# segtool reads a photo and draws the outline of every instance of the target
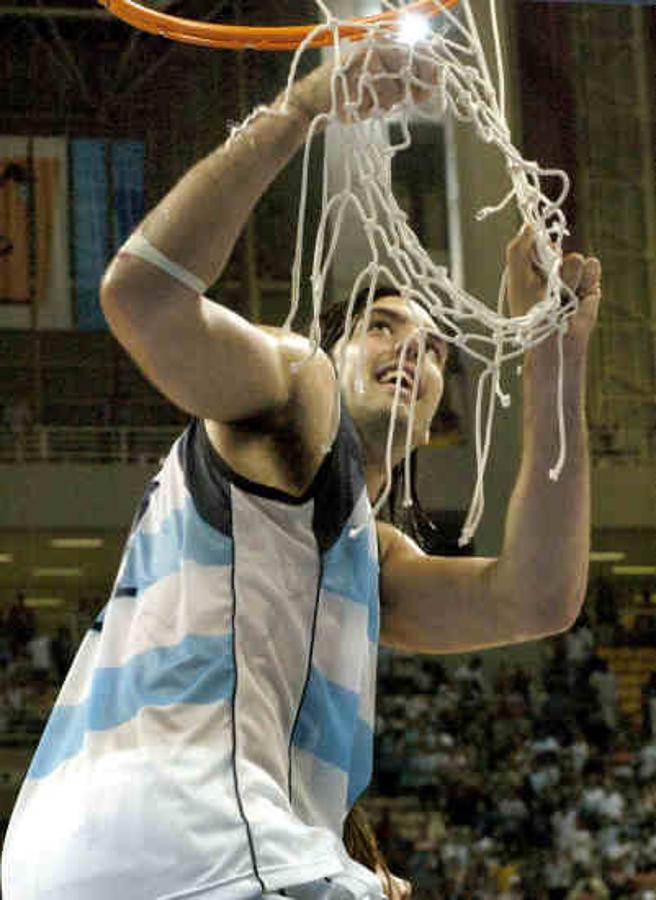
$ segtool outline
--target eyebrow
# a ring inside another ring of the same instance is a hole
[[[376,305],[371,308],[371,319],[376,315],[381,315],[401,324],[409,322],[416,324],[409,314],[398,310]],[[437,345],[446,362],[449,352],[448,343],[436,333],[430,331],[423,326],[417,325],[425,335],[427,344],[431,344],[434,348]]]

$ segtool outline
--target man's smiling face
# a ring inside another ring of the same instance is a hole
[[[436,412],[443,392],[443,376],[447,353],[447,344],[434,333],[434,324],[428,313],[417,304],[394,294],[378,298],[373,304],[367,330],[363,335],[365,317],[361,316],[344,351],[344,337],[340,340],[333,350],[333,355],[341,369],[340,374],[344,397],[349,411],[360,431],[367,435],[371,432],[385,433],[388,426],[398,379],[401,380],[398,415],[401,424],[407,421],[414,382],[418,380],[413,441],[414,446],[427,442],[431,423]],[[417,365],[421,339],[420,330],[426,332],[426,346],[420,370]],[[362,373],[363,392],[357,389],[362,347],[364,351]],[[410,338],[402,367],[401,360],[404,342]]]

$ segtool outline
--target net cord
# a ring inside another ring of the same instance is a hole
[[[501,42],[495,0],[488,2],[498,85],[495,89],[469,0],[461,0],[462,20],[438,0],[433,1],[450,30],[407,48],[408,60],[403,72],[403,98],[391,112],[400,127],[401,139],[393,145],[386,126],[391,113],[380,106],[376,85],[389,74],[370,71],[370,63],[381,36],[375,25],[357,46],[363,54],[361,76],[353,89],[347,73],[350,58],[340,34],[340,23],[323,0],[315,0],[326,20],[307,35],[294,56],[283,102],[273,113],[284,116],[294,104],[293,92],[301,56],[313,40],[315,30],[331,30],[334,51],[330,110],[313,118],[303,158],[290,309],[284,327],[290,330],[298,314],[303,283],[311,142],[318,129],[330,125],[338,128],[342,159],[337,186],[325,155],[322,176],[322,204],[309,277],[312,301],[311,352],[315,354],[321,338],[319,319],[330,269],[335,257],[347,213],[352,216],[365,237],[370,259],[354,279],[349,300],[345,334],[351,334],[354,300],[361,287],[370,286],[362,334],[366,335],[376,285],[383,277],[432,316],[435,333],[482,364],[476,392],[475,416],[476,482],[460,543],[470,542],[484,511],[484,478],[490,454],[494,416],[497,404],[508,407],[511,396],[501,388],[501,367],[556,334],[558,351],[558,457],[548,475],[556,480],[566,461],[563,340],[570,318],[578,308],[578,297],[561,281],[562,241],[569,231],[561,207],[571,187],[566,173],[524,159],[513,143],[505,114],[506,99]],[[410,121],[414,118],[434,119],[434,113],[414,104],[413,87],[431,90],[440,111],[472,126],[481,140],[496,149],[504,160],[511,187],[497,203],[481,208],[475,216],[481,222],[515,203],[522,220],[534,229],[536,262],[545,276],[544,298],[522,315],[506,316],[507,271],[502,276],[495,310],[450,281],[446,268],[434,264],[412,230],[392,191],[392,159],[411,144]],[[400,400],[400,380],[393,400],[386,452],[386,474],[391,479],[391,456]],[[364,123],[358,113],[367,90],[374,104]],[[432,66],[435,77],[429,83],[418,78],[417,65]],[[365,351],[362,340],[356,389],[362,391]],[[407,423],[406,448],[411,445],[415,402]],[[377,513],[389,495],[390,482],[373,508]],[[382,7],[398,9],[406,5],[383,0]],[[556,182],[555,199],[546,188]]]

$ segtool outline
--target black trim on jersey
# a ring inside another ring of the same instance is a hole
[[[131,527],[131,533],[134,532],[144,517],[150,503],[151,498],[153,494],[160,486],[160,482],[156,479],[152,479],[147,486],[135,514]]]
[[[124,559],[128,550],[131,539],[137,530],[147,511],[154,493],[160,488],[160,483],[155,477],[148,484],[141,499],[133,518],[130,528],[129,534],[124,546],[121,559]],[[135,598],[139,592],[136,587],[119,582],[115,587],[111,595],[111,599],[126,597]]]
[[[293,742],[300,718],[301,711],[303,707],[311,674],[316,634],[316,630],[321,593],[321,589],[323,577],[323,559],[320,554],[320,562],[314,608],[305,678],[298,705],[290,733],[288,747],[288,797],[293,809],[292,792],[292,764]]]
[[[234,686],[231,700],[232,724],[232,747],[231,762],[233,773],[233,779],[237,804],[240,816],[245,826],[254,875],[259,882],[262,893],[266,892],[266,887],[259,873],[251,827],[245,812],[240,792],[237,770],[237,737],[236,714],[236,703],[238,683],[236,619],[237,595],[235,581],[235,575],[236,565],[234,540],[232,546],[231,577],[232,607],[231,615],[232,635],[232,651],[234,674]]]
[[[313,498],[321,489],[326,479],[334,449],[334,445],[327,453],[317,471],[310,485],[301,496],[297,496],[276,488],[256,482],[233,470],[212,445],[203,422],[200,421],[196,440],[202,447],[202,452],[208,466],[215,471],[215,476],[239,488],[245,492],[290,505],[303,505]]]
[[[247,493],[295,506],[301,506],[314,498],[313,529],[321,552],[327,551],[339,537],[358,499],[365,487],[360,440],[353,422],[342,402],[339,427],[333,445],[324,458],[311,484],[300,497],[251,480],[234,471],[218,453],[212,445],[202,420],[194,420],[180,442],[180,459],[188,486],[200,514],[207,522],[227,535],[232,536],[231,510],[229,494],[230,485],[234,485]]]
[[[98,614],[93,622],[89,628],[89,630],[95,631],[101,633],[103,629],[104,625],[104,621],[107,605],[98,613]]]
[[[313,529],[321,552],[326,552],[336,542],[353,511],[354,506],[365,488],[365,483],[360,439],[353,422],[343,402],[338,434],[329,463],[329,468],[321,488],[316,495],[313,518]]]
[[[184,474],[185,482],[199,514],[208,524],[228,537],[232,537],[232,515],[229,490],[231,488],[215,463],[214,454],[202,420],[194,419],[183,434],[178,446],[179,461]]]

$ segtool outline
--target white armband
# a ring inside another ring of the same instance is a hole
[[[137,231],[133,233],[120,249],[118,253],[125,253],[139,257],[168,274],[173,278],[198,294],[203,294],[207,288],[201,279],[181,266],[168,258],[149,242],[143,234]]]

